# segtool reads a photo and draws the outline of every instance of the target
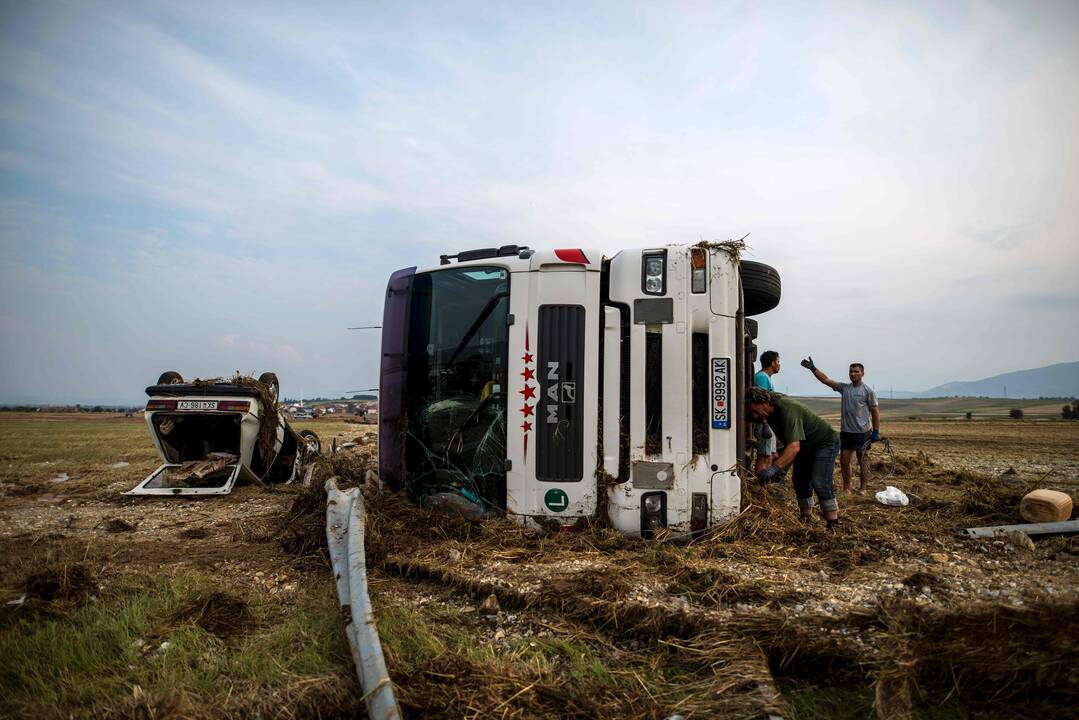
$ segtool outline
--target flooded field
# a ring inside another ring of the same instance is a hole
[[[894,454],[874,448],[875,486],[897,485],[912,498],[907,508],[884,507],[870,496],[841,498],[843,524],[835,535],[799,520],[790,489],[747,485],[743,513],[695,544],[627,540],[601,527],[538,539],[505,520],[476,525],[428,513],[369,487],[368,559],[372,592],[388,663],[402,708],[409,717],[881,717],[894,718],[1041,717],[1068,713],[1079,699],[1079,645],[1070,631],[1079,619],[1079,538],[970,539],[960,532],[969,526],[1019,522],[1018,500],[1032,488],[1079,491],[1079,423],[884,419]],[[141,418],[0,417],[0,602],[0,714],[25,717],[347,717],[363,711],[321,538],[322,489],[241,486],[231,496],[208,499],[123,497],[158,462]],[[324,445],[359,438],[362,444],[319,468],[318,481],[332,473],[359,484],[373,461],[372,426],[312,422]]]

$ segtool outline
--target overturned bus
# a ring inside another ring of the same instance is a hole
[[[407,491],[416,502],[448,503],[475,516],[504,512],[533,528],[572,527],[604,513],[615,528],[629,535],[649,537],[662,527],[679,536],[691,535],[740,511],[739,466],[744,456],[745,432],[740,400],[756,357],[756,322],[746,318],[775,308],[780,298],[780,275],[768,265],[739,260],[737,242],[624,250],[608,258],[593,249],[532,250],[515,246],[467,251],[442,257],[439,267],[397,270],[389,279],[384,308],[380,386],[379,455],[380,477],[389,487]]]

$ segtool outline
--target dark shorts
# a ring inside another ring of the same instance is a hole
[[[846,432],[840,432],[840,439],[841,449],[846,450],[856,450],[861,449],[865,446],[870,434],[869,432]]]
[[[838,510],[833,484],[833,475],[835,460],[839,450],[839,441],[831,445],[817,448],[803,447],[796,456],[793,465],[792,479],[799,505],[803,510],[811,507],[814,494],[816,495],[821,511],[826,512]]]

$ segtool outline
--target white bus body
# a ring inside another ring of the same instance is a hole
[[[450,497],[456,507],[472,505],[480,514],[504,511],[527,525],[573,527],[604,513],[615,528],[631,536],[649,536],[662,527],[679,536],[694,534],[737,513],[741,504],[738,468],[743,456],[744,436],[740,398],[755,356],[741,283],[738,257],[724,246],[703,244],[622,251],[609,258],[588,248],[536,252],[515,246],[458,253],[434,268],[398,270],[390,279],[384,316],[380,411],[380,475],[390,487],[407,490],[418,502]],[[755,287],[753,315],[778,303],[779,279],[772,269],[752,262],[754,283],[762,274],[770,282],[763,305]]]

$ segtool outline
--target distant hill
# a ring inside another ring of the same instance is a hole
[[[974,381],[952,381],[921,392],[911,394],[916,397],[946,397],[951,396],[1007,398],[1072,397],[1079,397],[1079,362],[1069,362],[1056,364],[1040,368],[1010,372]]]

